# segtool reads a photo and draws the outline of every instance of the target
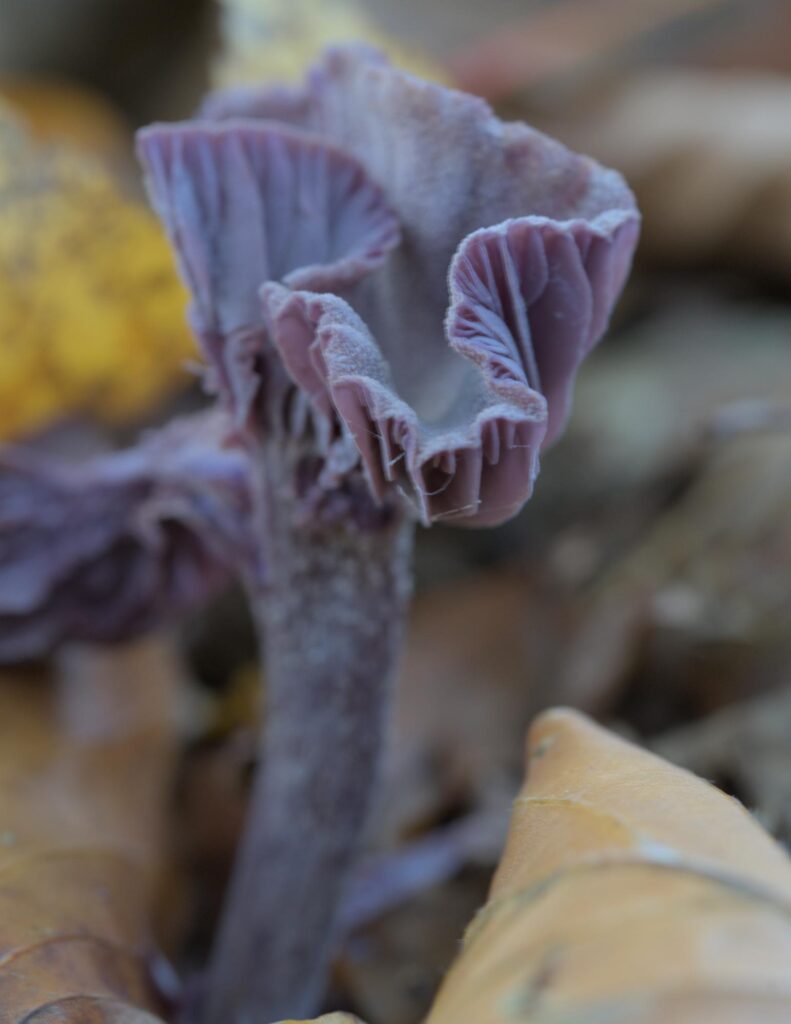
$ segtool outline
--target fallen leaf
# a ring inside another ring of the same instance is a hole
[[[376,833],[401,840],[444,818],[455,807],[479,807],[487,792],[510,787],[519,773],[522,742],[535,697],[531,668],[535,663],[540,625],[545,620],[536,587],[521,573],[496,571],[446,586],[438,587],[419,597],[412,612],[397,686],[385,767],[385,795],[376,814]]]
[[[634,189],[644,220],[641,249],[644,255],[672,264],[715,263],[755,274],[763,272],[785,277],[791,264],[791,128],[787,114],[791,100],[791,82],[782,76],[673,69],[626,74],[611,88],[545,113],[534,112],[540,126],[621,171]]]
[[[53,420],[83,414],[113,425],[140,415],[188,381],[183,364],[195,351],[185,320],[186,298],[160,227],[142,201],[125,196],[98,158],[71,147],[35,143],[11,107],[0,106],[0,441],[38,430]]]
[[[529,734],[529,775],[514,810],[510,837],[487,904],[468,930],[462,952],[442,987],[426,1024],[496,1024],[516,1021],[535,1024],[781,1024],[791,1016],[791,916],[791,861],[738,803],[692,775],[614,736],[575,712],[560,710],[541,715]]]
[[[20,76],[0,76],[0,98],[11,107],[22,121],[33,139],[40,143],[66,145],[97,157],[109,164],[116,164],[122,159],[129,160],[132,152],[130,129],[116,110],[107,100],[91,91],[66,80],[32,78]]]
[[[54,672],[6,672],[0,675],[0,719],[4,725],[0,751],[0,1024],[73,1024],[154,1024],[162,1003],[151,977],[156,954],[151,932],[151,909],[160,866],[175,740],[172,717],[177,674],[172,657],[160,641],[152,640],[127,649],[106,653],[73,648]]]
[[[726,0],[643,0],[638,4],[626,4],[621,0],[566,0],[541,5],[519,21],[503,25],[490,34],[476,40],[451,62],[451,69],[461,88],[477,93],[493,101],[506,100],[524,90],[558,82],[566,78],[587,78],[591,73],[643,54],[649,43],[652,50],[676,52],[687,49],[700,34],[709,39],[722,22],[729,25],[734,5]]]

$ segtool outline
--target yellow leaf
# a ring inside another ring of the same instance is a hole
[[[10,107],[0,107],[0,440],[36,430],[56,418],[81,412],[112,424],[140,414],[186,381],[185,360],[195,352],[185,320],[186,295],[174,269],[168,246],[155,219],[143,202],[127,197],[96,158],[62,146],[45,146],[33,141]]]

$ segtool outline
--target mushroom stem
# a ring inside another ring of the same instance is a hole
[[[304,512],[304,502],[294,493],[299,474],[293,465],[284,472],[282,452],[270,451],[264,465],[267,472],[263,517],[267,540],[267,580],[252,597],[263,638],[267,702],[262,765],[254,785],[247,827],[233,877],[210,971],[204,1024],[257,1024],[313,1014],[321,1000],[333,942],[336,913],[366,819],[376,780],[390,682],[400,646],[404,615],[411,587],[412,522],[398,509],[376,510],[363,487],[357,497],[362,515],[339,515],[334,521]]]

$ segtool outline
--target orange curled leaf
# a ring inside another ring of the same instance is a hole
[[[0,675],[0,719],[4,728],[0,754],[0,1024],[157,1024],[158,999],[150,976],[153,953],[149,913],[158,867],[174,741],[171,706],[176,675],[170,657],[157,642],[150,641],[122,652],[75,654],[58,674],[7,672]]]
[[[487,904],[470,927],[461,954],[442,989],[426,1024],[775,1024],[791,1020],[791,861],[738,803],[696,777],[608,733],[577,713],[561,710],[541,715],[529,735],[529,776],[515,806],[510,837]]]

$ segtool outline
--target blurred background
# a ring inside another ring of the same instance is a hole
[[[202,401],[191,364],[198,358],[184,323],[185,298],[158,227],[146,208],[131,145],[133,127],[150,120],[188,117],[207,88],[234,81],[297,77],[324,42],[354,37],[371,39],[413,70],[485,96],[504,116],[526,120],[625,173],[643,210],[644,232],[637,267],[607,338],[580,373],[572,422],[564,438],[545,458],[535,497],[517,520],[494,532],[433,530],[418,541],[418,593],[399,687],[384,799],[371,832],[371,861],[349,900],[347,941],[332,999],[376,1024],[410,1024],[420,1019],[469,916],[482,899],[521,771],[524,729],[535,711],[553,702],[581,706],[737,794],[782,840],[791,841],[791,88],[791,4],[784,0],[235,0],[0,0],[0,438],[70,452],[123,443],[141,427]],[[173,849],[181,877],[163,923],[171,949],[199,952],[207,938],[240,828],[256,733],[254,646],[241,596],[231,593],[184,628],[180,640],[195,681],[176,808]]]

